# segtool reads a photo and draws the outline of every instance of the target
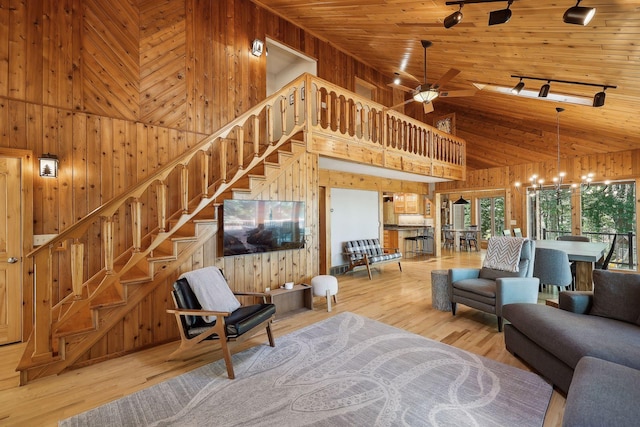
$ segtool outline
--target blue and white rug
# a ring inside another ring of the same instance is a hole
[[[276,348],[261,345],[232,356],[237,379],[229,380],[222,360],[60,422],[60,426],[206,426],[465,426],[542,426],[553,388],[537,375],[350,313],[343,313],[276,339]]]

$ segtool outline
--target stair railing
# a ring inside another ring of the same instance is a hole
[[[282,144],[298,133],[303,132],[309,149],[314,133],[358,142],[371,149],[380,149],[391,154],[409,156],[430,166],[424,170],[434,170],[432,164],[441,163],[458,174],[464,173],[464,140],[439,132],[431,127],[316,77],[306,74],[295,79],[289,84],[132,187],[99,207],[49,241],[27,255],[32,271],[34,295],[34,322],[29,344],[18,370],[49,363],[62,355],[55,338],[55,330],[80,311],[88,309],[90,302],[111,286],[119,284],[120,278],[135,267],[196,214],[216,200],[218,196],[228,190],[253,167],[263,161]],[[100,265],[89,265],[86,246],[103,254]],[[70,283],[66,295],[57,295],[58,283]]]

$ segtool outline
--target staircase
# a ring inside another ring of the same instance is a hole
[[[101,206],[45,244],[28,254],[33,280],[35,322],[17,370],[21,372],[21,385],[37,378],[58,374],[74,364],[150,293],[174,274],[189,256],[218,232],[218,214],[220,203],[227,198],[253,199],[301,156],[312,153],[354,160],[354,153],[364,153],[361,162],[404,170],[458,179],[464,178],[464,141],[446,134],[310,75],[303,75],[124,193]],[[104,253],[102,264],[93,271],[86,265],[84,254],[86,248]],[[57,302],[52,301],[53,285],[55,281],[70,281],[70,292]],[[124,227],[131,232],[123,242],[116,230]],[[95,235],[100,235],[99,248],[95,247]]]

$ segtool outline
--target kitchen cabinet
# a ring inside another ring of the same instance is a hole
[[[396,193],[394,196],[394,212],[397,214],[415,214],[419,213],[418,194],[412,193]]]

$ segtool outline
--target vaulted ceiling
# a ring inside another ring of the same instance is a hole
[[[599,108],[479,90],[471,97],[439,98],[434,103],[435,111],[422,119],[428,122],[445,114],[456,113],[457,134],[467,141],[468,168],[478,169],[556,159],[557,148],[557,107],[565,108],[560,117],[561,157],[570,157],[640,148],[640,2],[617,0],[583,0],[580,6],[597,8],[596,15],[586,27],[563,23],[564,10],[575,5],[575,0],[513,0],[511,20],[505,24],[488,26],[489,12],[507,7],[507,2],[468,4],[462,8],[463,21],[448,30],[443,25],[444,18],[457,10],[458,6],[445,6],[445,0],[326,0],[322,1],[292,0],[253,0],[258,4],[282,16],[391,77],[398,72],[404,86],[415,87],[423,81],[423,49],[420,41],[425,39],[434,43],[427,51],[427,80],[431,84],[453,67],[462,71],[443,87],[447,90],[473,89],[472,83],[487,83],[513,88],[518,81],[513,75],[618,86],[606,91],[606,104]],[[560,93],[591,98],[603,88],[551,82],[551,94]],[[545,81],[525,80],[526,88],[536,92]],[[420,106],[409,103],[406,111],[420,111]]]

